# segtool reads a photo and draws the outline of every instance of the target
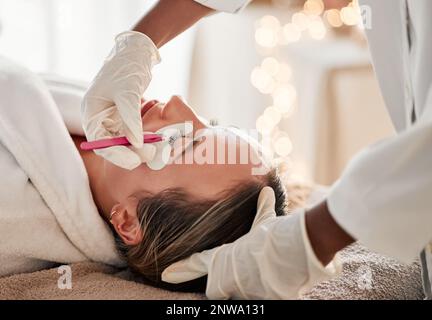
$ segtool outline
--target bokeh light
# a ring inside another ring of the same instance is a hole
[[[280,112],[276,107],[272,106],[267,108],[266,108],[263,115],[275,126],[278,125],[282,118],[282,116]]]
[[[295,88],[291,85],[287,84],[279,87],[280,88],[276,88],[272,95],[273,99],[273,105],[280,110],[284,112],[284,110],[289,111],[297,96],[297,93]]]
[[[261,27],[256,30],[255,37],[255,39],[258,44],[259,45],[266,48],[272,48],[276,46],[278,41],[278,32],[275,30],[271,28],[265,27]]]
[[[304,7],[304,12],[309,15],[319,16],[320,15],[323,13],[325,7],[323,1],[321,0],[309,0],[305,2]]]
[[[292,23],[301,31],[303,31],[307,29],[309,25],[309,18],[302,12],[297,12],[299,13],[295,13],[292,17]]]
[[[263,27],[272,29],[276,29],[280,28],[281,24],[279,20],[279,19],[274,16],[270,15],[265,15],[267,16],[263,16],[259,21],[260,25]]]
[[[251,74],[251,81],[252,85],[258,89],[263,87],[266,86],[266,85],[270,78],[266,72],[259,67],[255,67]]]
[[[306,0],[302,10],[293,14],[290,20],[285,22],[272,15],[266,15],[256,21],[255,37],[256,43],[261,47],[257,47],[258,52],[264,56],[261,64],[253,69],[250,77],[252,85],[261,93],[271,97],[273,104],[265,109],[256,121],[256,127],[265,139],[270,139],[272,152],[280,163],[289,163],[292,159],[291,154],[293,150],[293,144],[288,134],[279,128],[281,121],[290,117],[297,109],[297,92],[291,81],[292,75],[292,70],[290,65],[280,57],[279,48],[283,46],[301,41],[305,33],[309,34],[311,39],[319,41],[324,39],[331,28],[339,28],[344,25],[351,26],[358,25],[361,21],[361,15],[358,1],[354,0],[340,10],[336,9],[325,10],[324,0]],[[292,178],[296,174],[304,175],[301,169],[294,168]],[[288,0],[278,0],[278,3],[288,3]]]
[[[319,19],[312,20],[309,26],[309,33],[312,38],[317,40],[321,40],[322,39],[326,36],[327,30],[324,24],[321,19],[320,17]]]
[[[340,11],[336,9],[332,9],[327,11],[326,11],[325,15],[326,19],[330,26],[335,27],[333,28],[338,28],[342,26],[344,24],[342,20]]]
[[[352,6],[348,6],[341,9],[341,19],[345,25],[352,26],[359,24],[361,19],[359,12]]]
[[[259,133],[260,133],[263,135],[267,135],[271,134],[272,131],[275,126],[271,119],[263,115],[262,115],[257,119],[256,123],[256,127]]]
[[[268,57],[264,59],[261,64],[261,68],[270,75],[273,76],[277,75],[280,69],[280,64],[276,58],[272,57]]]
[[[289,137],[285,137],[283,136],[278,138],[277,138],[274,144],[274,149],[276,153],[276,154],[282,157],[286,157],[290,155],[293,149],[293,145]]]

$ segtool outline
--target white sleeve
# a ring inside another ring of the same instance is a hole
[[[328,198],[328,205],[334,219],[350,234],[371,249],[394,257],[408,263],[412,261],[432,239],[432,89],[430,97],[422,116],[417,124],[395,137],[385,140],[370,147],[361,153],[351,162],[343,176],[333,187]]]
[[[236,13],[238,12],[246,6],[248,5],[248,3],[252,0],[193,0],[201,4],[218,11],[222,11],[232,13]]]

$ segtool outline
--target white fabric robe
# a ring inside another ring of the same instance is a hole
[[[0,223],[0,276],[33,271],[49,267],[56,263],[70,263],[88,260],[120,266],[124,263],[116,251],[113,235],[109,228],[99,215],[92,197],[86,170],[69,134],[61,115],[48,89],[39,77],[6,59],[0,57]]]

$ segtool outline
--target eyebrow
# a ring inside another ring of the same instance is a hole
[[[186,152],[190,147],[191,148],[193,149],[196,145],[201,143],[204,140],[197,141],[199,140],[195,140],[191,143],[193,144],[189,146],[189,148],[185,148],[184,149],[180,155],[178,156],[183,156]]]
[[[206,129],[212,129],[213,132],[218,131],[222,131],[227,132],[236,136],[236,137],[240,137],[238,135],[233,132],[228,129],[230,128],[219,126],[213,126]],[[191,146],[189,147],[193,148],[195,147],[204,141],[205,140],[201,138],[206,138],[206,136],[205,135],[201,135],[199,140],[193,140],[193,142]],[[185,148],[179,156],[183,156],[189,148]]]

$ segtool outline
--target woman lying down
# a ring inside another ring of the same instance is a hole
[[[77,132],[70,134],[45,84],[36,76],[4,59],[0,59],[0,171],[2,178],[0,189],[0,276],[33,271],[53,266],[90,260],[121,267],[126,264],[150,284],[173,290],[205,291],[205,278],[177,285],[161,282],[161,273],[166,267],[195,253],[234,241],[248,232],[256,215],[259,194],[265,186],[270,186],[276,193],[276,210],[278,215],[284,215],[285,193],[276,171],[266,165],[259,152],[233,130],[210,126],[203,122],[183,100],[175,96],[166,103],[155,101],[142,101],[142,123],[144,131],[166,133],[171,147],[169,163],[160,152],[158,144],[166,146],[167,141],[158,142],[152,156],[133,170],[126,170],[109,162],[92,151],[84,151],[79,147],[87,139]],[[206,163],[195,162],[197,153],[206,156]],[[265,174],[255,174],[253,168],[265,168]],[[248,157],[244,157],[244,150],[248,150]]]
[[[256,215],[258,197],[264,186],[270,186],[277,191],[278,213],[282,216],[284,208],[284,190],[275,170],[265,166],[258,152],[248,144],[247,140],[239,137],[234,129],[207,126],[180,97],[174,96],[166,104],[155,101],[143,102],[142,121],[144,131],[164,133],[172,145],[170,161],[165,164],[161,159],[160,154],[163,150],[164,142],[155,143],[160,147],[153,158],[132,171],[122,169],[92,152],[79,150],[79,145],[86,140],[81,137],[73,137],[86,167],[94,200],[104,220],[112,226],[119,250],[127,261],[129,266],[155,285],[163,285],[160,281],[161,272],[172,263],[188,257],[194,253],[213,248],[225,243],[232,242],[248,232]]]

